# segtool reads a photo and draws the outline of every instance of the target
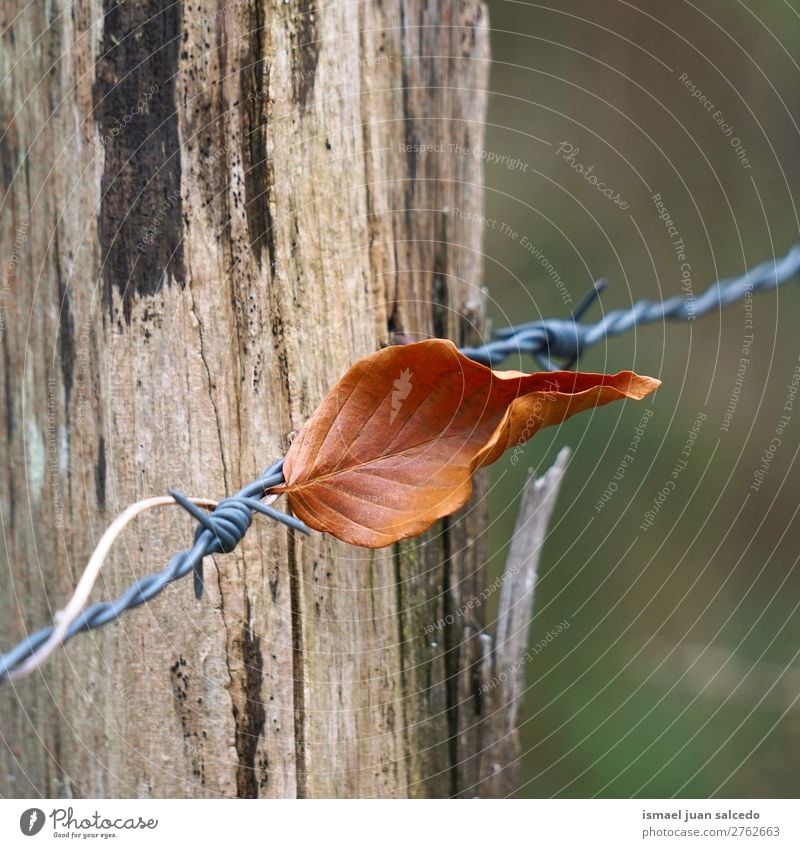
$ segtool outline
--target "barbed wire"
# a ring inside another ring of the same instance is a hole
[[[675,295],[664,301],[640,300],[628,308],[609,311],[593,324],[580,324],[579,320],[605,287],[604,281],[599,281],[567,320],[547,319],[501,329],[494,332],[490,341],[481,346],[466,348],[461,351],[473,360],[492,366],[515,354],[530,354],[542,370],[570,369],[584,350],[609,337],[620,335],[638,325],[665,320],[690,320],[734,303],[748,294],[774,289],[800,274],[800,245],[794,245],[782,259],[763,262],[741,276],[717,281],[696,297],[686,294]],[[553,356],[562,359],[564,363],[556,367],[552,363]]]
[[[159,500],[180,505],[198,521],[192,547],[174,555],[165,569],[137,580],[113,601],[92,604],[68,622],[54,615],[54,623],[28,636],[0,657],[0,683],[24,676],[39,666],[50,651],[82,631],[93,630],[118,619],[122,614],[143,604],[160,594],[168,585],[192,572],[196,598],[201,598],[203,589],[203,561],[206,556],[233,551],[249,530],[254,514],[258,512],[306,534],[311,532],[300,519],[274,509],[262,501],[269,489],[284,482],[282,458],[271,464],[257,480],[216,504],[211,512],[207,512],[180,492],[170,490],[171,499]],[[600,280],[567,319],[545,319],[493,331],[490,341],[481,346],[462,348],[461,353],[478,362],[493,366],[514,354],[530,354],[542,370],[570,369],[585,349],[606,338],[619,335],[639,325],[664,320],[689,320],[729,305],[752,293],[774,289],[800,274],[800,244],[793,246],[782,259],[762,263],[738,277],[717,281],[694,299],[687,294],[676,295],[664,301],[640,300],[627,309],[612,310],[593,324],[581,324],[580,319],[603,290],[605,283]],[[560,366],[553,365],[553,356],[563,360]]]
[[[284,482],[282,457],[267,468],[259,479],[247,485],[234,495],[219,502],[210,513],[205,512],[182,493],[174,490],[169,491],[172,499],[192,515],[198,522],[192,547],[174,555],[167,566],[159,572],[139,578],[114,601],[95,603],[84,610],[65,626],[55,616],[53,625],[44,628],[22,640],[13,648],[0,656],[0,682],[23,676],[36,668],[45,657],[39,655],[61,624],[62,631],[58,644],[63,644],[81,631],[96,629],[118,618],[123,613],[138,606],[155,597],[172,582],[193,572],[196,598],[201,598],[203,585],[203,558],[218,553],[228,553],[235,549],[250,527],[255,512],[261,513],[299,531],[310,534],[308,527],[295,517],[271,508],[260,500],[270,488]],[[30,662],[36,656],[37,662]]]

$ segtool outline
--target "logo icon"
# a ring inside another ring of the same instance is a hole
[[[23,834],[30,836],[38,834],[44,826],[45,820],[45,814],[41,809],[35,808],[31,808],[22,813],[20,820],[20,828]]]
[[[411,369],[405,368],[401,373],[399,378],[394,381],[391,399],[391,403],[390,424],[393,423],[400,410],[403,401],[407,398],[411,391],[412,386],[411,381]]]

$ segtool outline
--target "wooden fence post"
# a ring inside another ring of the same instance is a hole
[[[128,503],[175,486],[190,494],[219,497],[254,477],[278,455],[346,367],[396,334],[473,342],[481,323],[481,227],[458,212],[482,210],[482,145],[488,66],[487,14],[481,2],[292,3],[130,0],[72,4],[29,5],[5,30],[0,54],[1,176],[0,499],[0,615],[4,648],[47,621],[70,593],[102,528]],[[198,604],[187,580],[102,631],[78,637],[35,676],[0,690],[0,786],[5,796],[442,796],[464,793],[478,780],[482,727],[474,688],[480,624],[472,620],[434,640],[426,629],[476,593],[483,581],[483,508],[481,483],[472,505],[422,538],[377,553],[349,547],[318,534],[306,541],[258,517],[240,549],[206,567],[206,597]],[[114,596],[137,576],[159,568],[191,539],[191,521],[178,509],[145,518],[129,530],[107,566],[96,596]]]

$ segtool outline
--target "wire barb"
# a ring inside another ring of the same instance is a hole
[[[543,370],[566,370],[574,366],[582,351],[609,337],[620,335],[637,326],[664,320],[691,320],[734,303],[749,294],[775,289],[800,273],[800,245],[795,245],[780,259],[766,261],[752,268],[739,277],[717,281],[695,298],[677,294],[664,301],[640,300],[628,308],[609,311],[593,324],[583,324],[578,321],[602,290],[601,282],[583,299],[569,320],[547,319],[504,328],[493,332],[489,341],[483,345],[461,350],[468,357],[491,367],[514,354],[527,354],[532,356]],[[561,365],[553,365],[554,358],[563,360]]]
[[[202,564],[206,556],[233,551],[251,526],[253,512],[260,512],[306,534],[311,533],[306,525],[297,518],[270,508],[259,499],[267,496],[268,490],[284,482],[282,468],[284,459],[279,459],[268,468],[259,479],[247,485],[234,495],[217,503],[209,514],[179,492],[171,492],[172,497],[166,500],[180,505],[198,521],[192,548],[174,554],[165,569],[138,579],[113,601],[95,603],[75,616],[59,635],[58,644],[63,644],[81,631],[96,629],[115,620],[123,613],[152,599],[171,583],[193,571],[195,577],[195,593],[202,596]],[[29,636],[5,654],[0,655],[0,682],[15,679],[33,671],[53,649],[49,641],[60,624],[55,623]]]
[[[192,547],[175,554],[163,570],[136,580],[114,601],[94,603],[73,617],[56,614],[54,624],[30,635],[0,657],[0,683],[22,677],[37,667],[53,649],[82,631],[96,629],[119,618],[121,614],[154,598],[170,583],[193,571],[195,595],[200,598],[203,592],[203,561],[206,556],[233,551],[251,526],[253,514],[258,512],[308,535],[310,531],[303,521],[271,508],[264,500],[270,489],[283,483],[283,459],[278,459],[257,480],[216,504],[211,512],[206,512],[179,491],[171,490],[171,498],[151,499],[153,506],[176,502],[198,522]],[[532,356],[543,370],[555,370],[553,358],[560,358],[564,369],[573,367],[583,350],[608,337],[619,335],[640,324],[679,319],[688,320],[732,304],[750,293],[772,290],[800,274],[800,244],[793,246],[782,259],[763,262],[740,277],[715,282],[694,300],[678,294],[665,301],[641,300],[626,309],[613,310],[593,324],[580,324],[580,320],[603,291],[606,282],[599,280],[574,310],[570,319],[550,319],[531,322],[495,331],[487,344],[462,349],[462,354],[492,367],[513,354],[527,353]],[[103,550],[96,567],[97,573],[108,550]],[[79,597],[80,583],[71,604]]]

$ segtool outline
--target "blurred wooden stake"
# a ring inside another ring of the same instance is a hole
[[[491,741],[484,751],[481,766],[481,781],[478,793],[481,797],[503,797],[513,794],[519,784],[519,722],[522,705],[527,664],[525,660],[529,642],[529,633],[539,561],[547,530],[570,454],[569,448],[563,448],[549,470],[537,479],[532,472],[526,482],[503,576],[498,610],[496,639],[490,662],[484,665],[478,686],[483,698],[485,722],[493,726],[486,736]]]

